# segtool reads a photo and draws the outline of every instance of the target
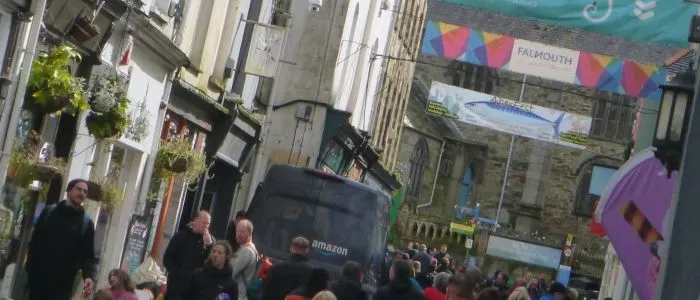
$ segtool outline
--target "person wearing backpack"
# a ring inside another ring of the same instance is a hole
[[[83,295],[89,295],[93,293],[96,270],[96,261],[94,249],[94,224],[83,208],[84,202],[87,198],[88,186],[87,180],[81,179],[74,179],[68,183],[66,190],[68,199],[58,203],[46,206],[40,214],[29,244],[26,267],[28,274],[29,300],[71,299],[74,285],[78,270],[82,271],[83,281]]]
[[[232,278],[238,283],[238,300],[253,300],[257,299],[257,295],[253,294],[251,286],[259,265],[259,255],[255,246],[252,242],[253,225],[248,219],[243,219],[238,222],[236,226],[236,239],[241,248],[236,253],[232,261]]]
[[[290,253],[290,258],[283,262],[275,264],[270,268],[267,279],[263,281],[261,291],[261,300],[283,300],[288,293],[304,284],[307,280],[311,273],[312,268],[308,261],[308,255],[310,247],[310,243],[308,239],[300,236],[294,238],[289,249]]]

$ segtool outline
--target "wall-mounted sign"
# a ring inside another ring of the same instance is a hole
[[[283,43],[285,36],[285,28],[266,24],[255,23],[254,26],[250,49],[246,62],[245,69],[245,73],[257,76],[270,78],[274,77],[277,70]]]
[[[587,142],[592,120],[588,117],[564,112],[522,102],[513,101],[495,96],[457,87],[434,81],[431,86],[427,109],[428,113],[454,119],[458,121],[525,137],[558,144],[580,149],[584,149]]]
[[[426,23],[422,51],[424,55],[435,56],[518,73],[531,75],[547,79],[620,94],[657,100],[661,97],[660,85],[665,81],[667,71],[656,66],[608,56],[556,47],[515,38],[476,30],[472,28],[432,21]]]
[[[697,12],[697,6],[680,0],[670,1],[646,0],[611,0],[603,1],[581,0],[522,0],[518,1],[508,0],[442,0],[442,2],[483,9],[507,14],[521,18],[535,19],[547,23],[626,38],[628,39],[684,47],[688,46],[687,35],[690,18]]]
[[[536,265],[558,270],[560,265],[561,250],[557,249],[533,244],[491,235],[489,238],[486,254],[492,256],[521,262],[529,264]]]

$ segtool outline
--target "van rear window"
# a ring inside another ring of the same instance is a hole
[[[350,259],[364,264],[369,261],[368,249],[373,249],[378,239],[373,236],[379,233],[374,226],[384,227],[381,221],[377,222],[378,194],[370,189],[359,188],[355,185],[333,180],[326,180],[315,176],[304,174],[304,175],[287,177],[283,180],[266,180],[262,197],[257,197],[253,204],[254,210],[251,216],[255,225],[256,245],[264,251],[286,252],[292,238],[299,235],[307,237],[313,245],[310,254],[311,258],[325,263],[341,265]]]

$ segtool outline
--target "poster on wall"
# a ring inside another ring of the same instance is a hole
[[[458,121],[507,133],[579,149],[585,149],[592,121],[590,117],[573,114],[531,104],[507,99],[433,81],[431,86],[427,109],[427,113],[453,119]]]
[[[520,18],[532,19],[564,27],[573,28],[645,42],[656,43],[686,48],[689,44],[687,38],[689,23],[692,17],[697,11],[697,5],[680,0],[609,0],[605,1],[577,0],[522,0],[518,1],[508,0],[442,0],[442,2],[468,7],[472,7],[506,14]]]
[[[572,50],[481,31],[471,28],[434,21],[430,21],[426,23],[422,52],[425,56],[435,56],[517,73],[526,74],[542,78],[619,94],[656,100],[660,99],[661,94],[660,85],[665,82],[667,71],[657,66],[593,53]]]

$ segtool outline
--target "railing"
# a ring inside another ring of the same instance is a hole
[[[581,251],[575,251],[573,258],[572,267],[573,271],[598,278],[602,278],[605,267],[605,254],[593,254]]]

